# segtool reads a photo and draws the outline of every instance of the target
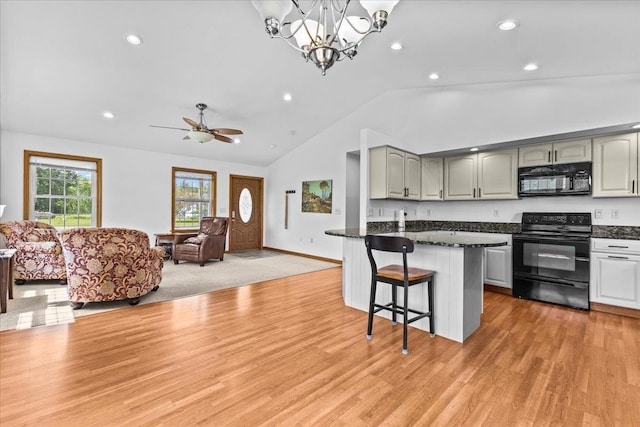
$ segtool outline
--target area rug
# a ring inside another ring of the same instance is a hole
[[[226,288],[244,286],[263,281],[331,268],[338,265],[333,263],[271,251],[247,251],[235,254],[225,254],[224,261],[210,261],[202,268],[198,263],[182,262],[176,266],[172,261],[165,261],[162,280],[159,289],[140,298],[140,304],[176,299],[214,291]],[[81,310],[71,310],[65,287],[53,281],[43,282],[30,282],[24,285],[14,286],[14,299],[8,301],[7,313],[0,314],[0,331],[29,328],[37,326],[73,323],[75,318],[130,306],[127,301],[118,301],[99,303],[87,303]]]

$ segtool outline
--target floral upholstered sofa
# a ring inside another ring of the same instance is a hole
[[[14,277],[16,284],[22,284],[29,280],[60,280],[62,284],[66,283],[66,272],[64,259],[61,246],[56,235],[56,229],[51,225],[37,221],[25,220],[23,221],[11,221],[0,224],[0,232],[4,237],[7,248],[16,249]]]
[[[150,247],[148,235],[142,231],[120,228],[77,228],[58,232],[58,237],[62,246],[66,264],[68,295],[73,309],[79,309],[87,302],[98,302],[120,300],[128,300],[131,305],[137,304],[141,296],[158,289],[162,276],[164,249],[157,247]]]

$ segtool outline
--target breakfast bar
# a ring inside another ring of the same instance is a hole
[[[500,237],[488,236],[484,233],[444,231],[373,233],[381,235],[406,237],[415,243],[414,252],[407,257],[410,266],[435,271],[434,288],[434,302],[435,330],[437,335],[462,343],[467,338],[479,327],[483,301],[483,252],[485,247],[502,246],[508,243]],[[345,305],[368,312],[370,290],[371,270],[364,243],[366,231],[359,229],[345,229],[343,230],[327,230],[325,234],[343,238],[343,297]],[[426,309],[427,295],[426,287],[418,286],[410,289],[409,298],[416,310]],[[402,263],[397,254],[389,253],[377,253],[376,262],[380,265]],[[390,288],[383,287],[378,290],[377,301],[390,301]],[[429,319],[421,319],[411,325],[428,332]],[[381,312],[377,314],[390,319],[390,314]]]

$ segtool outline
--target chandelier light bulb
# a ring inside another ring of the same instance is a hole
[[[266,30],[270,35],[272,37],[279,33],[280,26],[284,19],[291,11],[293,7],[293,3],[289,0],[252,0],[252,4],[256,8],[266,25]]]

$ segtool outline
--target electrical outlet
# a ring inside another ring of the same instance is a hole
[[[313,237],[310,237],[310,243],[313,243],[314,241]]]
[[[602,219],[603,215],[603,213],[602,209],[596,209],[594,214],[596,220],[597,219]]]
[[[614,219],[619,219],[620,215],[620,210],[618,209],[612,209],[611,212],[611,218]]]
[[[427,209],[427,217],[430,217],[431,215],[431,210],[429,209]]]
[[[378,216],[383,216],[384,212],[384,209],[380,208],[378,210]]]
[[[498,209],[494,209],[493,212],[493,217],[499,217],[499,211]]]

